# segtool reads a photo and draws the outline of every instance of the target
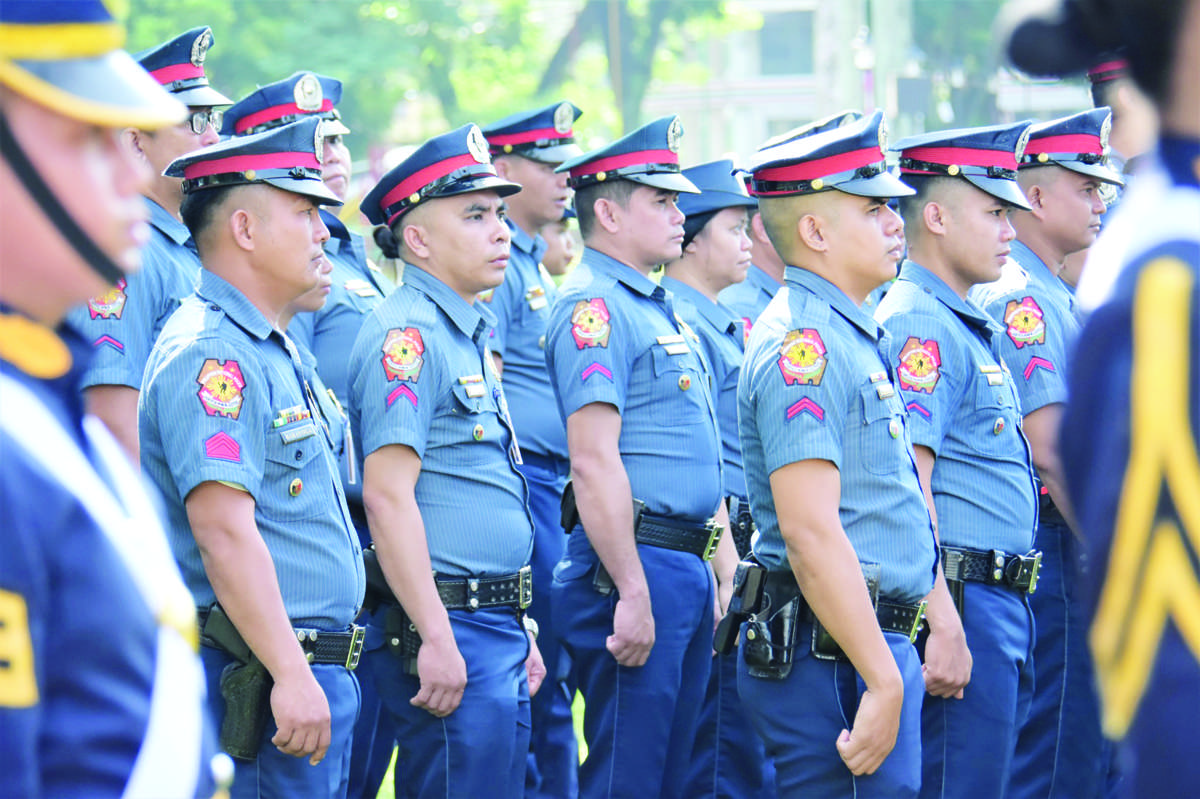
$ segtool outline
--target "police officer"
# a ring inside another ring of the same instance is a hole
[[[752,329],[738,388],[740,434],[749,499],[758,534],[753,541],[754,558],[768,569],[763,599],[749,608],[759,614],[741,628],[738,692],[775,763],[778,796],[916,796],[920,783],[920,708],[924,688],[914,643],[923,598],[934,586],[935,544],[915,467],[903,406],[894,388],[885,332],[857,307],[869,292],[893,272],[902,252],[902,221],[885,205],[888,198],[912,193],[884,167],[882,112],[856,123],[759,152],[751,166],[752,186],[770,240],[786,263],[786,291],[777,295]]]
[[[583,152],[574,142],[573,125],[582,112],[568,101],[546,107],[517,113],[483,128],[498,175],[523,187],[508,200],[507,222],[511,235],[511,258],[502,284],[484,296],[496,318],[490,348],[504,379],[522,449],[523,463],[519,468],[528,486],[530,510],[534,522],[535,540],[531,563],[535,585],[548,588],[565,542],[560,523],[560,503],[568,472],[566,431],[556,409],[544,355],[547,320],[558,289],[541,263],[549,245],[538,232],[547,224],[561,220],[571,197],[566,175],[554,171],[559,164]],[[551,682],[531,700],[532,740],[528,781],[531,796],[570,797],[578,792],[578,754],[571,711],[575,683],[568,679],[569,661],[561,656],[560,634],[552,622],[546,590],[537,594],[528,612],[539,624],[539,645]]]
[[[116,440],[94,419],[85,417],[77,388],[91,352],[85,341],[60,324],[69,308],[105,291],[139,265],[139,246],[149,235],[147,209],[140,196],[150,171],[119,141],[123,127],[167,131],[186,112],[121,49],[125,31],[100,1],[59,4],[14,0],[0,4],[0,195],[5,199],[0,234],[0,510],[0,735],[1,795],[19,797],[209,796],[214,788],[209,760],[215,751],[204,717],[204,680],[196,648],[194,608],[173,561],[154,506]]]
[[[348,408],[348,365],[350,352],[363,321],[392,288],[391,282],[366,257],[363,237],[349,230],[337,215],[322,207],[321,219],[331,233],[323,248],[333,265],[329,294],[323,306],[298,312],[286,330],[306,361],[310,356],[324,384],[332,391],[336,404]],[[322,119],[323,151],[321,165],[323,183],[340,200],[345,202],[350,185],[352,159],[344,138],[351,133],[337,107],[342,95],[342,83],[336,79],[301,70],[284,79],[261,86],[229,108],[224,117],[222,131],[225,135],[250,135],[308,117]],[[363,698],[353,740],[353,753],[348,796],[375,797],[386,772],[394,745],[394,734],[364,663],[358,676]],[[350,512],[363,547],[370,541],[362,502],[362,484],[354,439],[347,424],[338,462]]]
[[[560,219],[543,226],[539,233],[548,244],[542,258],[542,263],[557,287],[561,284],[577,259],[576,233],[572,221],[576,219],[574,208],[568,207]]]
[[[713,613],[713,579],[708,563],[721,531],[707,521],[721,506],[720,446],[715,411],[698,342],[677,317],[672,296],[646,276],[657,265],[680,257],[684,217],[675,204],[677,193],[698,191],[679,171],[678,150],[683,128],[677,117],[663,117],[610,144],[560,165],[576,191],[576,209],[585,245],[581,263],[564,283],[551,314],[545,354],[569,445],[573,498],[564,500],[564,528],[571,531],[552,589],[551,603],[586,702],[584,728],[589,754],[580,771],[581,797],[651,795],[684,796],[698,715],[710,669]]]
[[[203,66],[214,40],[209,27],[196,27],[137,56],[140,64],[178,100],[189,107],[186,120],[162,129],[125,128],[121,139],[154,174],[144,191],[152,233],[145,245],[142,269],[69,314],[69,321],[92,345],[95,351],[82,382],[89,411],[100,418],[137,460],[137,402],[145,365],[158,334],[181,300],[192,293],[201,268],[194,244],[178,215],[183,196],[179,179],[161,174],[176,157],[217,142],[222,112],[216,108],[233,102],[210,86]]]
[[[737,382],[743,355],[744,337],[741,319],[717,301],[718,292],[743,279],[750,264],[749,213],[756,209],[756,202],[747,196],[742,182],[733,175],[733,162],[720,159],[683,170],[682,174],[701,190],[701,194],[682,194],[677,205],[686,216],[682,257],[667,264],[660,284],[673,295],[679,315],[697,336],[708,365],[722,442],[723,485],[732,535],[721,546],[737,545],[722,564],[720,551],[713,565],[728,591],[735,565],[732,557],[748,555],[752,528],[737,430]],[[728,652],[714,659],[701,713],[686,796],[743,797],[772,796],[773,776],[761,742],[745,717],[736,692],[736,658]]]
[[[900,396],[909,414],[917,468],[942,549],[943,573],[938,575],[926,614],[930,633],[923,643],[926,691],[922,715],[923,757],[922,797],[1003,797],[1007,788],[1018,731],[1028,713],[1033,683],[1033,624],[1025,595],[1035,586],[1039,556],[1031,550],[1037,515],[1036,487],[1028,443],[1022,433],[1017,391],[1001,357],[1001,335],[983,310],[965,298],[970,287],[998,277],[1014,236],[1008,213],[1029,207],[1015,179],[1028,122],[1018,124],[934,132],[897,142],[901,175],[918,193],[900,200],[910,255],[874,315],[889,333],[888,358],[897,375]]]
[[[139,413],[144,469],[166,497],[171,545],[201,610],[202,641],[213,715],[222,722],[222,745],[239,759],[232,796],[287,795],[345,796],[350,736],[359,705],[354,676],[363,631],[350,625],[362,603],[364,581],[360,550],[337,474],[328,425],[295,347],[277,325],[293,301],[319,284],[325,259],[321,247],[329,235],[316,209],[339,201],[320,181],[321,120],[311,119],[256,135],[228,140],[175,160],[166,171],[184,182],[182,215],[197,244],[204,269],[197,290],[167,322],[148,363]]]
[[[748,230],[752,244],[752,261],[744,281],[734,283],[721,292],[719,300],[742,318],[744,325],[744,332],[748,336],[753,324],[782,285],[785,265],[775,251],[763,226],[756,207],[750,211],[750,224]],[[855,121],[863,116],[860,112],[847,110],[837,113],[791,130],[764,143],[759,149],[765,148],[836,128]]]
[[[1013,797],[1088,796],[1103,794],[1108,764],[1080,607],[1071,605],[1080,561],[1074,514],[1067,498],[1058,449],[1058,436],[1070,359],[1081,324],[1081,314],[1071,287],[1060,276],[1069,255],[1093,244],[1106,208],[1102,195],[1105,186],[1121,186],[1122,178],[1107,162],[1110,111],[1103,107],[1032,126],[1020,165],[1019,181],[1032,208],[1012,216],[1018,239],[1013,243],[1011,260],[999,280],[977,288],[975,298],[1005,330],[1000,342],[1004,358],[1013,371],[1023,416],[1023,429],[1029,441],[1040,482],[1041,509],[1035,542],[1044,555],[1039,590],[1029,598],[1037,624],[1035,695],[1028,720],[1022,731],[1013,764]]]
[[[510,231],[504,221],[504,199],[521,188],[497,176],[479,128],[472,124],[430,139],[383,177],[362,202],[371,222],[387,226],[405,266],[404,281],[370,316],[359,335],[350,360],[351,419],[364,453],[364,500],[379,563],[393,599],[384,621],[388,648],[369,652],[378,693],[397,724],[397,795],[521,797],[529,748],[529,697],[546,673],[532,635],[521,622],[531,594],[529,559],[534,540],[525,484],[518,469],[522,456],[488,344],[493,317],[476,295],[501,283],[509,260]]]

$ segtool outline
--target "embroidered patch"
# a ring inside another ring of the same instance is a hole
[[[108,346],[118,351],[123,353],[125,348],[123,344],[117,339],[110,335],[106,334],[99,337],[93,342],[93,346],[98,349],[104,346]]]
[[[204,443],[205,454],[207,458],[235,463],[240,463],[240,444],[226,432],[222,431],[209,437]]]
[[[809,397],[804,397],[791,405],[787,410],[786,416],[789,421],[801,413],[807,413],[817,420],[823,422],[824,416],[824,410],[819,404]]]
[[[1036,369],[1041,368],[1054,373],[1056,370],[1052,362],[1044,358],[1037,356],[1033,356],[1027,364],[1023,372],[1024,379],[1028,381],[1031,377]]]
[[[594,362],[582,370],[581,375],[581,382],[586,382],[587,379],[594,374],[599,374],[612,381],[612,374],[610,370],[598,362]]]
[[[747,317],[742,317],[743,327],[743,346],[745,347],[748,343],[752,326],[753,326],[752,320]]]
[[[383,356],[381,361],[388,381],[396,380],[416,383],[423,365],[424,343],[419,329],[410,327],[402,329],[394,328],[387,332],[382,348]]]
[[[1027,346],[1045,344],[1046,328],[1043,311],[1032,297],[1026,296],[1019,302],[1010,300],[1006,305],[1004,320],[1007,327],[1007,334],[1018,349]]]
[[[391,391],[386,398],[386,407],[390,408],[395,401],[400,397],[405,397],[415,409],[418,404],[418,398],[410,387],[406,384],[402,383]]]
[[[99,296],[88,300],[87,305],[91,319],[107,319],[111,318],[120,319],[127,299],[126,291],[127,281],[122,277],[113,288]]]
[[[572,333],[578,350],[593,347],[607,347],[611,331],[610,314],[602,297],[576,302],[571,315]]]
[[[239,416],[243,401],[243,393],[246,384],[238,363],[232,360],[221,362],[215,359],[206,359],[196,380],[200,386],[197,395],[209,416],[222,416],[236,420]]]
[[[921,340],[916,337],[909,337],[903,346],[899,355],[898,375],[901,389],[932,394],[940,376],[940,347],[935,339]]]
[[[786,334],[780,347],[778,364],[786,385],[801,384],[819,386],[827,364],[826,348],[817,330],[813,329],[791,330]]]

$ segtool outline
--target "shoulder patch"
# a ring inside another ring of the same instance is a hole
[[[597,347],[607,347],[611,331],[610,315],[603,297],[577,301],[571,314],[572,334],[578,349]]]
[[[388,381],[396,380],[416,383],[423,365],[424,344],[419,328],[410,327],[401,329],[394,328],[387,331],[382,348],[383,356],[381,361]]]
[[[820,385],[827,363],[826,349],[817,329],[799,329],[790,331],[785,336],[779,350],[778,366],[787,385],[799,384]]]
[[[107,319],[111,318],[120,319],[127,299],[126,291],[127,281],[122,277],[113,288],[99,296],[88,300],[87,305],[89,313],[91,319]]]
[[[935,339],[921,340],[914,336],[907,339],[898,356],[899,363],[897,370],[901,389],[932,394],[940,376],[940,347]]]
[[[743,347],[747,346],[750,336],[751,330],[753,323],[749,317],[742,317],[743,327]]]
[[[221,362],[216,359],[205,359],[196,381],[200,386],[197,395],[208,416],[222,416],[236,420],[239,416],[243,401],[243,394],[246,384],[238,362],[233,359]]]
[[[1027,346],[1045,344],[1046,328],[1043,311],[1033,297],[1025,296],[1021,301],[1009,301],[1006,305],[1004,316],[1007,334],[1018,349]]]

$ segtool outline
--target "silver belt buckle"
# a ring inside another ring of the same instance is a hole
[[[352,636],[345,667],[349,671],[354,671],[359,663],[365,635],[365,627],[356,625],[352,625]]]
[[[529,607],[532,601],[533,590],[532,579],[532,571],[531,566],[527,565],[521,568],[518,573],[519,577],[519,609],[523,610]]]

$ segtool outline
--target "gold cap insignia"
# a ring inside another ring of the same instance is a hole
[[[294,99],[297,106],[301,111],[312,112],[320,110],[324,100],[322,87],[316,76],[311,73],[305,73],[297,82],[294,87]]]
[[[489,163],[490,161],[487,142],[478,126],[472,125],[467,136],[467,147],[469,152],[475,159],[478,163]]]
[[[669,126],[667,132],[667,143],[669,151],[677,153],[680,148],[680,144],[683,134],[683,127],[678,117],[674,117]]]
[[[1100,132],[1100,141],[1102,153],[1107,155],[1109,148],[1109,140],[1112,124],[1112,116],[1110,112],[1105,118],[1102,124]]]
[[[1021,134],[1016,145],[1015,152],[1015,161],[1020,162],[1023,158],[1030,136],[1030,127],[1026,127]]]
[[[191,48],[190,60],[193,66],[202,67],[205,61],[208,49],[212,46],[213,40],[211,29],[205,28],[197,37],[194,41]]]
[[[571,132],[572,127],[574,120],[574,112],[571,104],[563,101],[556,109],[553,116],[554,126],[557,133],[562,134],[567,134]]]
[[[314,135],[314,151],[316,159],[319,164],[323,164],[324,160],[324,141],[325,137],[324,132],[324,122],[322,121],[315,126]]]

